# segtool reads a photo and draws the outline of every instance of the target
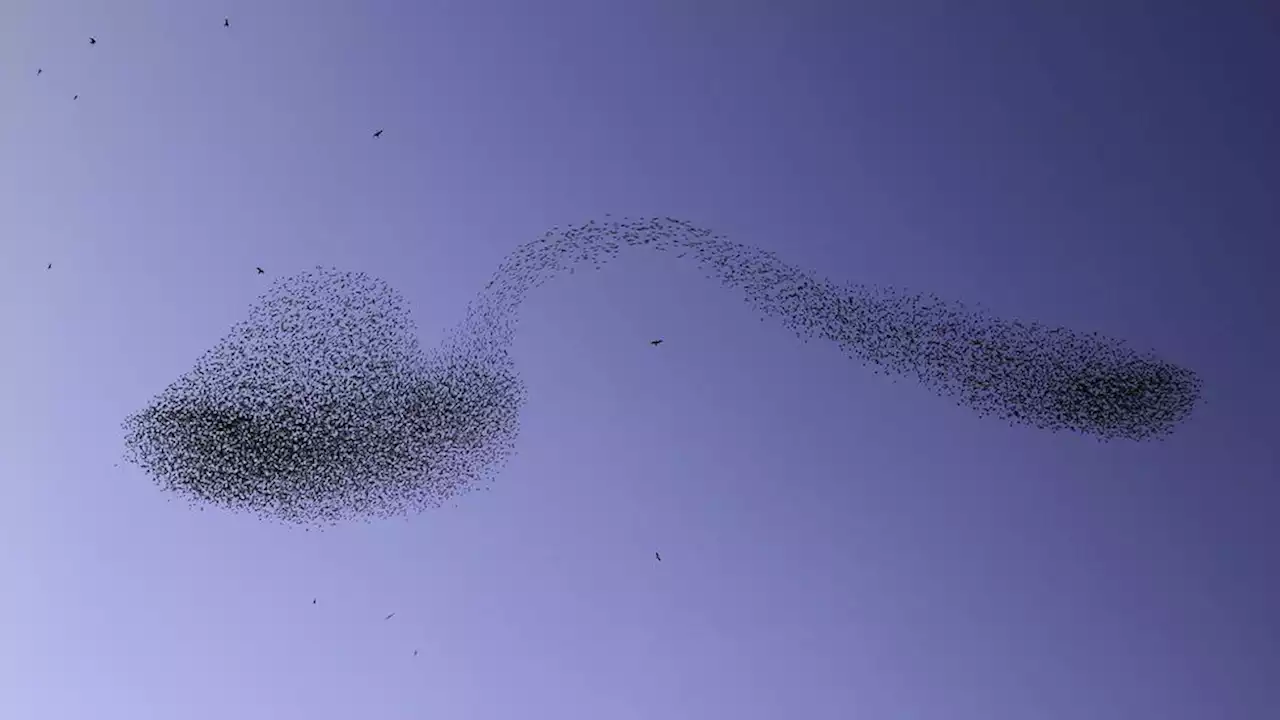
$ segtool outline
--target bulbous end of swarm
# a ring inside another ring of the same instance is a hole
[[[161,486],[197,504],[212,504],[296,523],[323,522],[404,514],[443,502],[487,479],[513,447],[524,389],[506,358],[489,356],[459,333],[446,354],[425,355],[419,351],[414,327],[402,297],[384,283],[359,274],[321,269],[278,281],[242,322],[148,406],[125,421],[127,453]]]
[[[302,397],[282,388],[238,394],[184,378],[167,389],[155,402],[126,420],[126,446],[132,459],[166,489],[193,501],[295,522],[334,522],[345,519],[405,514],[455,497],[483,480],[509,452],[517,432],[522,388],[516,376],[474,363],[425,366],[416,376],[403,378],[392,391],[350,384]]]
[[[1191,415],[1200,399],[1201,381],[1193,371],[1152,358],[1136,357],[1114,366],[1087,366],[1052,379],[1046,386],[1046,408],[1055,426],[1080,432],[1092,431],[1103,439],[1144,440],[1166,436]]]

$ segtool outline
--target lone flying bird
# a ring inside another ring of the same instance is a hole
[[[393,613],[388,614],[384,619],[384,620],[388,620],[392,618],[396,613],[393,612]]]
[[[660,563],[662,560],[660,553],[656,552],[655,553],[655,557]]]
[[[384,130],[380,129],[374,133],[373,134],[373,138],[378,138],[382,135],[383,131]]]
[[[42,68],[38,68],[37,73],[38,76],[42,74],[43,71]]]
[[[52,263],[49,263],[46,268],[47,270],[52,268]]]
[[[77,94],[73,96],[73,100],[77,100],[78,98],[78,94]]]
[[[264,274],[264,270],[260,267],[256,267],[257,274]]]
[[[317,602],[317,599],[314,599],[313,597],[313,604],[314,606]]]
[[[664,341],[661,339],[651,340],[650,343],[651,345],[656,346],[660,345]]]
[[[96,42],[96,38],[90,36],[89,40],[89,44],[91,45],[95,45],[97,41]]]
[[[230,28],[229,22],[229,18],[224,18],[224,27]]]

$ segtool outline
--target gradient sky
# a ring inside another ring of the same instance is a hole
[[[16,720],[498,719],[1262,720],[1280,708],[1277,437],[1276,243],[1280,180],[1280,15],[1272,3],[844,2],[526,0],[197,2],[13,0],[0,6],[0,618],[0,717]],[[1203,373],[1206,402],[1167,442],[1106,444],[984,420],[905,381],[894,383],[757,317],[733,295],[670,259],[639,255],[546,285],[526,306],[515,353],[530,391],[518,453],[489,492],[408,520],[307,532],[173,502],[124,462],[120,421],[181,374],[240,318],[271,279],[322,264],[374,273],[408,295],[428,346],[452,325],[507,252],[548,228],[609,213],[684,217],[839,280],[910,286],[1016,317],[1122,337]]]

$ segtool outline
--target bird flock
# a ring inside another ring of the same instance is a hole
[[[440,346],[422,349],[403,297],[385,283],[364,274],[322,268],[277,280],[231,331],[145,406],[123,420],[126,455],[162,488],[200,506],[214,505],[292,524],[323,524],[401,516],[434,507],[489,483],[515,450],[525,390],[510,354],[522,302],[542,283],[587,264],[598,268],[628,250],[664,252],[701,268],[707,277],[736,292],[759,315],[774,319],[803,339],[833,342],[850,358],[881,373],[910,379],[976,413],[1043,430],[1074,432],[1099,439],[1143,441],[1167,436],[1197,406],[1201,384],[1193,371],[1095,334],[1000,318],[933,295],[865,285],[839,285],[787,263],[769,252],[735,243],[684,220],[669,217],[604,218],[548,232],[512,251]]]
[[[516,248],[502,263],[440,346],[423,351],[402,295],[366,274],[321,268],[276,281],[240,323],[185,374],[124,423],[128,455],[164,488],[198,504],[212,504],[294,524],[322,524],[400,516],[436,506],[489,483],[515,449],[525,391],[510,354],[522,302],[542,283],[586,265],[598,268],[627,251],[647,249],[692,262],[763,316],[773,318],[805,340],[824,339],[876,372],[909,378],[977,413],[1044,430],[1076,432],[1103,440],[1148,440],[1166,436],[1194,410],[1201,385],[1196,373],[1102,336],[999,318],[935,296],[867,285],[837,285],[754,247],[735,243],[689,222],[671,217],[605,218],[547,233]]]

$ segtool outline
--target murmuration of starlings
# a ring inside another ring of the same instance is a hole
[[[657,218],[596,220],[552,232],[518,247],[507,257],[439,348],[422,350],[403,297],[384,283],[360,273],[321,269],[278,280],[229,334],[197,360],[194,367],[124,422],[126,456],[166,489],[197,505],[214,505],[292,524],[320,525],[402,516],[441,504],[489,483],[514,452],[525,391],[510,355],[520,305],[531,289],[583,264],[599,267],[625,251],[645,247],[696,264],[710,278],[740,293],[754,311],[778,321],[804,339],[823,339],[877,372],[911,379],[977,413],[1044,430],[1073,432],[1104,440],[1144,441],[1164,437],[1193,412],[1201,387],[1195,372],[1097,335],[998,318],[934,296],[871,286],[834,284],[778,259],[774,254],[727,240],[680,219]]]

